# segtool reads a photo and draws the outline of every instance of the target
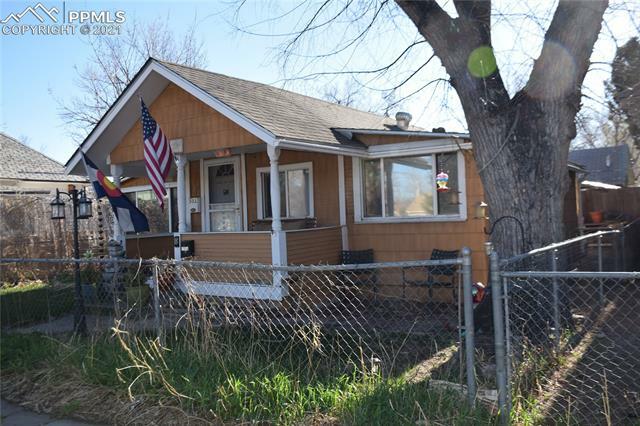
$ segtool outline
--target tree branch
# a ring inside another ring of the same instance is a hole
[[[486,24],[489,18],[486,11],[491,9],[490,2],[470,1],[471,5],[456,5],[464,14],[459,18],[453,19],[433,0],[425,1],[395,0],[414,23],[420,33],[431,46],[451,78],[451,83],[457,92],[468,120],[472,117],[477,116],[487,117],[500,114],[509,103],[509,96],[497,67],[489,75],[481,77],[473,76],[468,69],[468,61],[472,52],[479,47],[490,46],[490,26]],[[474,3],[484,3],[475,7]]]
[[[461,18],[473,22],[481,31],[483,44],[491,44],[490,36],[491,32],[490,30],[491,22],[491,1],[486,1],[454,0],[454,5],[460,17]]]
[[[545,35],[545,39],[540,56],[535,62],[528,81],[524,89],[529,96],[539,99],[554,99],[570,94],[579,94],[582,83],[589,66],[589,59],[601,28],[604,12],[608,4],[608,0],[560,0],[549,28]],[[579,107],[579,101],[575,104],[576,112]]]

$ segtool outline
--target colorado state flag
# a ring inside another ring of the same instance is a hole
[[[124,232],[134,232],[138,233],[150,230],[146,216],[109,180],[86,155],[82,153],[87,174],[92,183],[96,194],[96,198],[108,197],[108,198],[119,224]]]

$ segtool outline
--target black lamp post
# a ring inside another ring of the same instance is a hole
[[[73,211],[73,231],[74,245],[75,271],[75,298],[74,321],[74,331],[79,334],[85,335],[87,331],[85,314],[81,288],[80,275],[80,265],[78,261],[80,257],[78,230],[78,219],[86,219],[92,217],[92,200],[87,197],[85,189],[79,190],[73,185],[69,185],[68,192],[62,192],[56,189],[56,197],[51,203],[51,219],[56,220],[65,218],[65,204],[62,200],[61,196],[67,196],[72,203]]]

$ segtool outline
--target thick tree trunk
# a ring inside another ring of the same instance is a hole
[[[549,107],[538,106],[534,112],[524,106],[520,106],[514,114],[506,114],[512,120],[500,119],[490,123],[484,120],[470,120],[468,124],[474,145],[474,151],[490,212],[491,225],[493,229],[492,239],[502,256],[513,255],[563,239],[563,219],[564,198],[568,185],[567,155],[569,142],[572,138],[568,133],[573,124],[568,114],[544,113],[538,111]],[[505,218],[496,223],[503,216],[511,216],[518,219]]]
[[[563,239],[563,201],[568,185],[567,159],[570,141],[575,137],[575,116],[580,107],[581,86],[589,64],[589,58],[598,35],[607,0],[560,0],[547,33],[540,57],[536,60],[527,85],[512,98],[507,93],[497,66],[485,75],[474,75],[469,68],[472,55],[479,48],[491,48],[490,5],[489,1],[453,0],[459,17],[453,19],[433,0],[418,1],[396,0],[434,50],[448,73],[462,104],[472,140],[475,158],[483,184],[492,224],[505,216],[512,216],[518,219],[503,219],[495,228],[491,238],[501,256],[508,256]],[[520,236],[518,221],[524,229],[524,242]],[[491,53],[482,60],[491,63]]]

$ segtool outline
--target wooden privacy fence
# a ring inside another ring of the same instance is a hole
[[[66,220],[50,220],[50,208],[51,196],[47,195],[19,194],[0,197],[0,257],[24,257],[63,258],[72,256],[73,244],[71,206],[67,204]],[[109,222],[111,217],[109,204],[98,201],[93,204],[93,217],[79,221],[80,248],[82,253],[92,249],[94,255],[100,255],[101,249],[108,237],[110,227]]]
[[[596,211],[602,211],[606,214],[620,216],[629,219],[640,217],[640,187],[628,187],[615,190],[598,190],[590,189],[583,192],[583,204],[585,212]]]

